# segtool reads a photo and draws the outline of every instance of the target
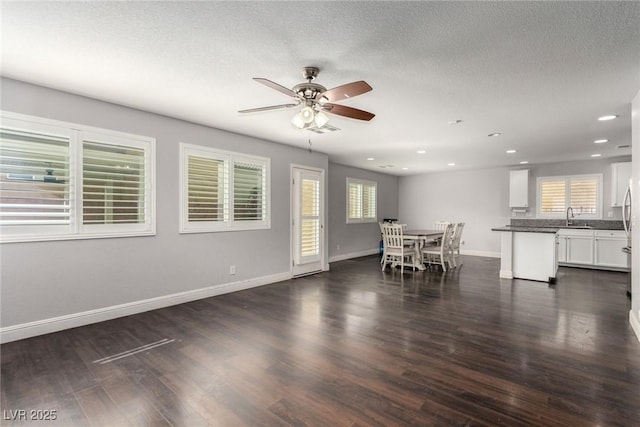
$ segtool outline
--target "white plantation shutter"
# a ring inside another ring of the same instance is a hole
[[[243,221],[264,220],[266,215],[264,210],[265,202],[264,192],[265,186],[265,169],[263,165],[244,161],[234,161],[234,168],[233,190],[234,198],[234,221]]]
[[[376,185],[367,184],[363,184],[363,204],[362,202],[363,210],[363,218],[368,219],[376,219],[376,204],[377,200],[376,195]]]
[[[227,172],[227,168],[224,160],[193,156],[188,156],[188,209],[188,221],[192,222],[197,221],[225,221],[228,217],[228,204],[224,201],[227,199],[226,190],[228,179]]]
[[[202,146],[180,143],[181,210],[180,231],[184,233],[211,232],[217,231],[263,229],[270,227],[269,208],[269,159],[265,158],[224,151]]]
[[[317,177],[303,177],[301,181],[302,200],[301,201],[301,220],[300,255],[303,257],[312,257],[320,255],[320,183]]]
[[[566,183],[565,179],[553,180],[552,178],[547,180],[543,180],[540,185],[541,201],[539,210],[545,214],[564,214],[566,210],[565,202],[566,196]]]
[[[349,182],[348,185],[348,220],[358,220],[362,218],[362,184],[355,182]]]
[[[596,175],[583,175],[552,177],[544,177],[538,178],[538,216],[552,218],[564,218],[569,207],[573,209],[574,214],[580,218],[587,219],[602,218],[602,196],[601,192],[602,184],[602,174]]]
[[[147,137],[1,111],[0,116],[0,184],[0,242],[15,242],[151,235],[155,233],[155,191],[154,187],[155,139]]]
[[[0,225],[50,225],[69,224],[71,216],[70,203],[70,138],[41,133],[8,129],[2,129],[0,141]]]
[[[350,178],[347,178],[347,223],[368,222],[376,222],[377,218],[377,183],[373,182]]]
[[[598,210],[598,180],[594,177],[585,177],[583,178],[572,178],[570,181],[570,205],[576,214],[583,216],[588,215],[595,215]]]
[[[145,222],[146,201],[145,162],[145,150],[140,148],[85,140],[82,145],[83,178],[82,207],[82,224],[140,224]]]

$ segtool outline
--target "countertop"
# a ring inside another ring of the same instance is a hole
[[[501,227],[496,227],[491,229],[492,231],[513,232],[523,232],[546,233],[556,233],[559,229],[576,230],[610,230],[612,231],[617,229],[599,227],[572,226],[543,226],[539,227],[531,226],[514,226],[508,225]]]
[[[548,233],[555,234],[559,229],[559,227],[538,227],[516,226],[506,226],[502,227],[491,228],[492,231],[511,232],[523,232],[544,233]]]

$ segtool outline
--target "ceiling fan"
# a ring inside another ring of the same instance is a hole
[[[298,84],[290,89],[264,78],[252,78],[256,81],[279,92],[292,98],[292,103],[255,108],[237,111],[241,113],[250,113],[291,108],[302,105],[304,107],[290,120],[294,126],[301,129],[312,127],[320,128],[328,122],[328,118],[325,113],[329,113],[359,120],[369,121],[376,115],[366,111],[334,103],[336,101],[347,99],[363,94],[372,90],[371,86],[364,81],[358,81],[342,85],[328,90],[324,86],[312,82],[320,71],[317,67],[303,67],[303,77],[308,81]]]

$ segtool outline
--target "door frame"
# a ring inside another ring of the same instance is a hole
[[[327,210],[326,189],[326,170],[318,167],[292,163],[290,166],[290,218],[289,222],[290,240],[290,271],[293,277],[305,276],[308,273],[303,273],[298,275],[294,275],[295,259],[294,255],[295,247],[294,218],[295,214],[294,209],[295,204],[294,199],[294,175],[296,170],[304,170],[320,174],[320,230],[320,261],[321,269],[318,271],[328,271],[329,267],[327,261],[327,249],[326,244],[327,240],[326,215]]]

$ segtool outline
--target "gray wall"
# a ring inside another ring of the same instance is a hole
[[[398,195],[399,177],[369,171],[333,163],[329,163],[328,190],[330,194],[329,213],[329,260],[332,261],[350,258],[376,252],[379,248],[380,232],[378,223],[346,224],[346,178],[349,177],[377,182],[377,216],[379,221],[386,217],[393,218],[398,218]]]
[[[157,212],[157,236],[1,244],[1,326],[6,327],[224,284],[291,272],[290,235],[290,167],[292,163],[311,166],[328,170],[328,159],[326,155],[227,132],[150,113],[8,79],[2,79],[1,109],[8,111],[148,136],[156,138]],[[271,230],[193,234],[179,234],[179,141],[268,157],[271,161]],[[230,264],[236,265],[236,276],[229,275]]]
[[[500,237],[498,232],[491,232],[490,228],[508,224],[513,214],[509,208],[509,167],[489,169],[462,171],[417,175],[400,178],[400,221],[405,222],[412,228],[430,228],[434,221],[445,220],[466,223],[463,238],[463,251],[469,254],[498,256],[500,251]],[[529,194],[529,210],[526,215],[518,214],[518,217],[535,217],[536,207],[536,177],[598,173],[603,173],[603,219],[609,219],[606,214],[611,210],[614,219],[621,219],[621,208],[610,208],[611,192],[611,171],[610,164],[614,162],[631,161],[630,157],[612,158],[539,165],[510,169],[530,169]]]

